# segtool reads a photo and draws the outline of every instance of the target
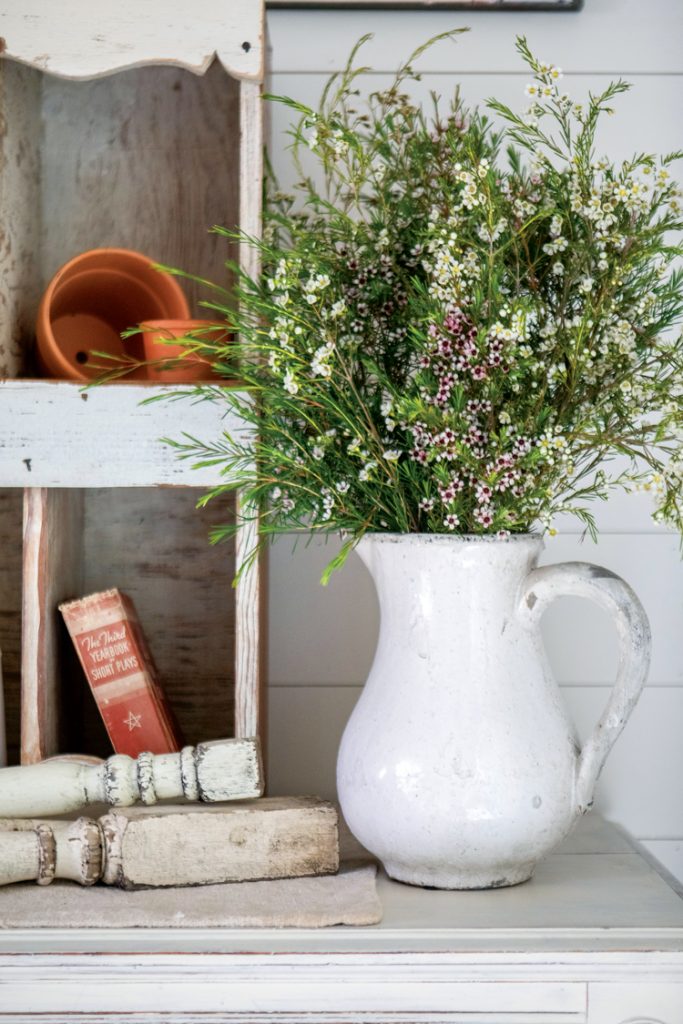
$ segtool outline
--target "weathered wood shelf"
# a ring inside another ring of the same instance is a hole
[[[179,459],[173,448],[162,442],[163,437],[182,441],[182,433],[212,442],[224,431],[241,437],[244,427],[229,411],[225,401],[198,401],[191,398],[192,387],[137,384],[110,384],[89,388],[73,382],[38,380],[1,380],[0,385],[0,487],[82,488],[87,487],[210,487],[225,481],[218,467],[193,468],[192,461]],[[184,393],[189,396],[172,400],[163,396]]]
[[[0,487],[23,489],[23,525],[5,515],[4,528],[14,558],[20,560],[21,595],[13,594],[21,604],[21,759],[29,763],[57,753],[77,750],[104,755],[110,750],[56,609],[59,601],[116,584],[131,594],[136,603],[168,693],[189,742],[232,734],[253,735],[259,731],[258,668],[258,605],[251,582],[232,590],[237,555],[232,544],[213,549],[208,543],[209,526],[235,516],[234,498],[221,499],[200,514],[194,506],[205,489],[225,481],[218,466],[195,471],[190,460],[179,460],[162,437],[217,439],[223,430],[238,435],[244,428],[223,399],[199,402],[187,397],[142,403],[146,399],[193,390],[137,384],[106,385],[86,390],[74,383],[18,380],[0,382]]]
[[[238,252],[209,229],[217,224],[259,233],[262,171],[263,4],[258,0],[197,0],[191,12],[178,0],[122,1],[114,6],[102,0],[74,0],[53,4],[0,0],[0,405],[0,648],[3,658],[10,760],[34,761],[60,752],[108,753],[96,714],[65,640],[55,604],[65,598],[116,585],[133,596],[164,683],[190,743],[220,735],[257,735],[263,731],[259,564],[233,590],[231,581],[254,537],[243,531],[236,544],[212,549],[207,542],[208,526],[235,516],[239,495],[198,514],[193,507],[203,489],[220,481],[217,469],[194,470],[159,439],[187,434],[214,441],[223,429],[240,431],[224,403],[140,402],[164,390],[153,385],[113,384],[85,391],[75,383],[34,380],[34,326],[40,295],[59,266],[87,248],[127,247],[231,289],[225,260],[237,257],[252,273],[256,267],[251,251]],[[211,289],[186,281],[192,316],[207,316],[200,303],[216,296]]]

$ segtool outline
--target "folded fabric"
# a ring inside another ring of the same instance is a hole
[[[370,925],[381,921],[382,910],[376,889],[376,865],[351,861],[342,864],[338,875],[174,888],[150,889],[130,892],[99,885],[87,888],[68,882],[56,881],[44,888],[31,883],[19,883],[0,890],[0,929],[37,928],[276,928],[281,927],[314,928],[336,925]]]

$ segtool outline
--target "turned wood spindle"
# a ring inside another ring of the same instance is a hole
[[[185,798],[191,801],[211,802],[248,799],[261,796],[264,788],[260,751],[257,739],[227,739],[203,743],[172,754],[154,755],[143,751],[136,760],[124,755],[114,755],[99,765],[57,761],[0,769],[0,818],[27,818],[44,815],[69,813],[94,803],[105,803],[122,808],[140,802],[150,805],[160,800]]]
[[[339,866],[338,815],[333,805],[316,798],[297,798],[271,798],[195,807],[171,804],[156,808],[137,807],[113,810],[96,820],[82,817],[72,821],[14,819],[0,820],[0,886],[32,880],[43,886],[61,878],[89,886],[96,882],[127,889],[210,884],[336,873]]]

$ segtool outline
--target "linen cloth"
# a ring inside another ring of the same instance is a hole
[[[71,882],[57,880],[45,888],[29,882],[0,887],[0,928],[237,928],[280,927],[317,928],[335,925],[370,925],[381,921],[382,911],[376,888],[376,865],[349,860],[342,864],[338,875],[172,888],[126,891],[98,884],[85,888]]]

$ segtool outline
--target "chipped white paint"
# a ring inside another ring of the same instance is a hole
[[[210,802],[248,799],[262,796],[264,786],[259,744],[256,739],[228,739],[200,744],[196,747],[186,747],[179,753],[156,755],[141,753],[136,760],[123,755],[114,755],[99,765],[62,759],[0,770],[0,818],[28,818],[39,815],[65,814],[95,803],[104,803],[123,808],[139,801],[149,805],[158,801],[182,797],[192,801],[200,800]]]
[[[85,392],[80,384],[65,382],[0,380],[0,485],[4,487],[93,487],[212,486],[225,480],[218,467],[192,469],[192,460],[180,460],[170,446],[162,443],[163,436],[180,440],[183,433],[208,440],[218,439],[225,430],[239,437],[244,427],[221,397],[215,401],[156,401],[142,405],[142,401],[189,388],[128,384],[102,386]]]
[[[389,875],[404,882],[446,888],[481,888],[513,885],[529,879],[538,860],[552,850],[591,803],[594,783],[646,680],[651,639],[645,612],[627,584],[607,570],[581,562],[535,569],[544,542],[536,536],[521,536],[502,541],[492,538],[378,534],[365,536],[357,550],[376,582],[381,608],[380,640],[368,682],[343,734],[338,763],[338,790],[343,813],[356,837],[381,859]],[[619,672],[609,703],[583,750],[579,749],[542,647],[538,621],[548,602],[561,595],[586,596],[611,613],[617,626],[621,648]]]
[[[104,882],[128,889],[150,886],[179,886],[329,874],[336,872],[339,866],[338,822],[336,809],[331,805],[315,798],[267,798],[241,804],[192,809],[168,806],[150,811],[145,810],[114,812],[100,819],[106,845]]]
[[[338,815],[333,805],[314,798],[269,798],[216,807],[167,805],[152,811],[141,807],[111,812],[97,820],[81,817],[74,821],[0,820],[0,886],[22,881],[35,881],[44,886],[56,878],[70,880],[86,886],[98,881],[128,889],[147,887],[181,886],[333,874],[339,869]]]
[[[260,736],[265,750],[267,741],[266,730],[267,714],[263,659],[265,628],[263,610],[265,555],[261,553],[242,575],[235,597],[236,636],[235,643],[236,674],[235,679],[235,736]],[[262,106],[259,84],[243,83],[240,92],[240,222],[247,232],[256,235],[260,231],[263,175],[263,129]],[[244,525],[235,538],[235,560],[237,571],[248,558],[258,540],[256,519]],[[239,255],[241,265],[250,276],[257,277],[259,269],[258,254],[253,248],[242,245]],[[238,493],[235,513],[248,519],[254,510],[245,506],[243,495]]]
[[[88,78],[150,63],[171,63],[202,74],[216,56],[233,77],[261,79],[263,75],[263,5],[255,0],[231,0],[228,4],[210,0],[196,0],[190,8],[181,0],[139,3],[134,0],[122,0],[114,5],[106,0],[63,0],[47,5],[43,0],[23,0],[19,3],[7,2],[0,11],[0,31],[6,57],[67,78]]]
[[[71,880],[86,886],[91,885],[101,877],[104,864],[102,837],[100,827],[96,821],[85,818],[79,818],[74,821],[41,821],[18,819],[0,819],[0,886],[22,881],[35,881],[41,885],[48,885],[56,878]]]

